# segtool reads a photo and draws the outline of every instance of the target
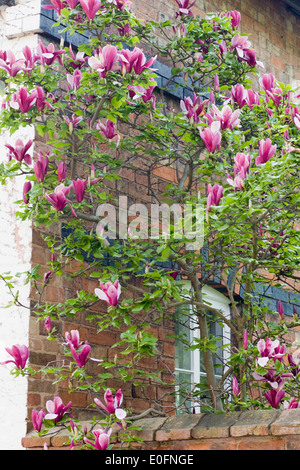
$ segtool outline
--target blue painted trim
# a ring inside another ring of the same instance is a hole
[[[57,26],[53,26],[57,20],[57,14],[55,10],[48,10],[41,7],[40,24],[40,28],[45,33],[55,39],[60,41],[62,38],[66,44],[67,43],[75,47],[88,42],[88,34],[81,34],[76,32],[71,36],[69,32],[61,33],[58,32],[62,29],[62,25]],[[175,78],[174,83],[169,85],[167,92],[169,94],[177,99],[183,99],[188,96],[192,96],[192,92],[182,84],[183,80]],[[157,82],[158,88],[163,88],[172,75],[170,67],[156,60],[155,67],[157,76]],[[48,2],[43,3],[48,5]]]

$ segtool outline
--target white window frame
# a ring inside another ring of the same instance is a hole
[[[230,301],[226,296],[206,284],[202,289],[203,299],[204,304],[217,310],[221,310],[225,318],[230,318]],[[175,368],[175,374],[181,372],[190,374],[191,378],[191,384],[200,383],[201,377],[205,377],[205,373],[201,372],[200,367],[200,358],[201,358],[199,349],[187,350],[185,354],[190,354],[190,359],[191,369],[187,369]],[[223,330],[223,361],[225,365],[230,355],[229,349],[224,346],[230,342],[230,328],[224,323]],[[190,336],[189,338],[190,344],[194,344],[194,340],[200,339],[200,333],[199,328],[190,328],[189,332]],[[191,285],[190,281],[179,281],[184,290],[191,291]],[[194,407],[197,414],[201,412],[200,405],[196,404]],[[190,305],[191,312],[193,307]],[[226,370],[226,364],[223,369]],[[189,325],[191,327],[191,320]]]

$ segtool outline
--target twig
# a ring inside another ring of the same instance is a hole
[[[165,413],[160,411],[153,408],[149,408],[149,409],[143,412],[138,415],[130,416],[128,416],[128,420],[133,421],[131,420],[136,420],[141,419],[152,413],[161,416],[165,417],[168,415]]]

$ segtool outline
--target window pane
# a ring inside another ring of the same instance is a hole
[[[192,365],[191,358],[191,352],[187,348],[190,344],[191,337],[191,333],[189,327],[189,307],[183,306],[176,308],[176,313],[175,334],[179,337],[175,339],[175,368],[178,369],[191,370]]]
[[[176,373],[176,377],[178,385],[177,387],[176,402],[177,413],[181,413],[191,409],[192,403],[190,399],[186,400],[187,395],[189,394],[191,390],[192,374],[190,373],[178,371]]]
[[[211,336],[218,338],[216,341],[216,348],[217,350],[215,354],[213,354],[213,361],[215,366],[215,373],[220,376],[221,372],[221,367],[220,367],[223,363],[223,348],[222,350],[223,342],[223,326],[216,321],[214,321],[214,317],[207,311],[208,316],[209,332]],[[205,373],[205,369],[203,357],[203,354],[200,353],[200,369],[201,373]]]
[[[191,350],[187,347],[197,345],[199,340],[198,320],[191,305],[184,305],[176,309],[175,335],[179,337],[175,341],[175,371],[178,382],[176,397],[176,407],[180,406],[179,413],[186,412],[205,412],[206,409],[211,410],[212,405],[211,402],[210,392],[207,387],[203,353],[197,348]],[[209,335],[214,339],[213,360],[215,367],[216,378],[219,379],[222,373],[223,359],[223,344],[224,326],[217,321],[215,321],[216,317],[207,309],[206,316],[208,325]]]
[[[210,333],[214,336],[218,338],[219,338],[216,344],[217,344],[218,350],[216,354],[214,356],[214,365],[222,365],[223,361],[222,362],[223,356],[223,352],[222,348],[223,342],[223,328],[219,323],[215,322],[214,322],[210,324]],[[216,370],[216,374],[221,373],[221,369],[220,367],[216,367],[215,372]]]

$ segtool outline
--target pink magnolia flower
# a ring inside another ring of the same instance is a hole
[[[46,96],[44,91],[42,87],[38,86],[36,89],[37,98],[36,103],[37,108],[39,111],[43,111],[46,105],[51,109],[55,109],[54,108],[47,100],[46,102]],[[50,97],[51,95],[49,94],[48,96]]]
[[[247,90],[247,94],[246,101],[248,106],[252,109],[253,105],[259,105],[259,96],[257,93],[250,89]]]
[[[216,151],[216,149],[220,149],[221,139],[220,126],[220,122],[216,121],[217,122],[213,122],[210,126],[203,129],[199,127],[199,132],[200,136],[204,143],[208,151],[212,153]]]
[[[131,6],[132,2],[133,1],[127,0],[114,0],[113,2],[116,6],[118,10],[122,10],[126,9],[129,10]]]
[[[104,48],[99,47],[94,56],[88,59],[88,63],[92,69],[97,70],[101,78],[105,78],[107,72],[112,71],[116,71],[120,69],[119,59],[120,55],[119,50],[117,46],[109,45],[102,47]]]
[[[279,299],[278,304],[278,313],[281,319],[283,319],[284,311],[282,302]]]
[[[186,29],[184,25],[181,25],[178,27],[173,26],[172,28],[174,33],[179,39],[183,37],[186,37],[186,33],[187,33]],[[203,61],[203,56],[202,59]]]
[[[96,288],[94,292],[95,292],[96,296],[101,300],[103,300],[108,303],[112,306],[116,306],[121,293],[121,287],[118,280],[117,280],[113,283],[109,281],[104,284],[100,283],[101,290],[100,288]]]
[[[273,389],[269,390],[264,393],[265,397],[273,408],[277,409],[280,404],[282,401],[285,395],[285,393],[281,388],[279,389]]]
[[[11,363],[15,364],[16,367],[20,369],[24,369],[25,366],[29,356],[29,352],[28,348],[24,345],[22,345],[16,344],[18,345],[13,345],[12,348],[5,348],[8,353],[13,357],[13,360],[8,360],[0,363],[2,365],[6,364]]]
[[[52,317],[48,316],[44,323],[44,326],[47,332],[50,333],[52,328],[51,318]]]
[[[68,345],[70,349],[72,355],[78,366],[81,368],[85,366],[89,359],[88,356],[91,350],[91,348],[89,344],[85,343],[81,350],[76,350],[71,342]]]
[[[68,330],[65,334],[66,343],[67,345],[72,344],[72,346],[76,349],[80,348],[84,343],[82,342],[84,341],[80,341],[80,337],[79,332],[78,330],[71,330],[71,332],[68,332]]]
[[[208,184],[208,188],[207,207],[207,211],[210,212],[211,210],[211,206],[217,206],[223,196],[223,190],[224,188],[216,183],[215,183],[213,187],[211,184]]]
[[[283,409],[293,409],[300,408],[300,400],[298,403],[297,401],[293,396],[290,400],[290,401],[285,400],[283,403]]]
[[[215,73],[214,78],[214,92],[218,93],[219,91],[219,78],[217,73]]]
[[[6,71],[11,77],[15,77],[19,71],[21,71],[24,67],[25,63],[23,59],[17,59],[17,61],[13,52],[9,50],[2,55],[6,58],[0,58],[0,68]]]
[[[283,357],[286,353],[286,346],[284,345],[280,345],[278,340],[271,341],[268,337],[266,340],[262,339],[260,339],[257,345],[260,356],[257,360],[258,364],[263,367],[266,365],[269,360],[270,359],[277,360],[281,361]]]
[[[262,74],[261,78],[259,79],[259,83],[261,87],[262,87],[264,91],[271,91],[275,84],[275,78],[273,74],[271,73],[267,74]]]
[[[156,84],[145,89],[143,94],[141,96],[142,100],[146,103],[150,101],[152,101],[152,108],[155,109],[156,99],[155,94],[154,96],[153,91],[156,87]],[[150,81],[153,81],[153,79],[150,79]]]
[[[49,159],[47,155],[45,157],[42,152],[39,152],[38,156],[38,160],[34,163],[34,171],[38,181],[40,183],[44,181],[44,178],[48,171]]]
[[[232,40],[231,46],[231,50],[235,49],[237,53],[239,59],[245,61],[251,66],[255,66],[257,62],[256,59],[256,52],[254,49],[250,48],[251,44],[248,40],[248,36],[240,36],[239,34],[235,34]]]
[[[153,91],[156,87],[156,83],[155,85],[145,88],[141,86],[137,85],[129,85],[128,87],[130,99],[137,100],[140,98],[146,103],[150,101],[152,101],[152,108],[155,109],[156,98],[154,94],[153,95]],[[129,101],[127,101],[131,104],[135,104]],[[154,80],[150,79],[151,82],[154,82]]]
[[[55,47],[53,43],[51,43],[47,46],[45,46],[41,40],[39,40],[37,48],[37,53],[42,64],[45,65],[51,65],[57,59],[61,66],[62,64],[62,60],[61,55],[65,53],[65,51],[63,50],[55,50]]]
[[[121,36],[125,36],[125,37],[130,35],[131,27],[130,29],[130,25],[131,24],[127,23],[117,28],[118,30],[119,35]]]
[[[225,105],[220,111],[215,105],[216,104],[212,104],[212,108],[214,112],[215,116],[218,121],[220,121],[221,129],[225,129],[229,128],[232,129],[240,124],[239,115],[241,110],[237,110],[233,111],[229,105]]]
[[[95,174],[95,168],[94,164],[91,164],[91,168],[90,185],[98,184],[97,183],[101,180],[101,177],[97,177],[96,179]]]
[[[101,429],[97,429],[92,431],[92,432],[94,436],[95,440],[94,442],[89,439],[85,437],[84,436],[84,441],[89,444],[93,446],[96,450],[106,450],[109,444],[109,441],[112,430],[110,429],[106,432],[107,431]]]
[[[74,74],[67,74],[67,80],[69,84],[71,89],[75,91],[79,88],[81,83],[82,77],[82,73],[80,69],[76,68],[73,73]]]
[[[229,184],[235,188],[235,190],[240,190],[244,189],[244,181],[246,177],[251,163],[251,159],[250,154],[246,155],[242,153],[237,153],[234,160],[235,161],[234,174],[234,179],[232,179],[229,174],[227,180]]]
[[[132,69],[136,74],[140,75],[144,70],[150,68],[156,60],[157,56],[150,58],[146,63],[146,58],[142,50],[142,49],[135,47],[133,50],[123,49],[120,55],[120,59],[122,71],[123,74],[132,72]]]
[[[41,431],[43,420],[46,414],[44,410],[36,411],[38,410],[33,409],[32,412],[32,423],[34,428],[37,432]]]
[[[28,204],[29,200],[29,196],[28,194],[32,187],[32,183],[30,181],[26,181],[24,184],[23,189],[23,200],[25,204]]]
[[[93,20],[97,13],[101,7],[101,0],[80,0],[80,3],[89,20]]]
[[[293,120],[294,120],[294,123],[297,128],[300,129],[300,116],[298,115],[296,116],[295,116]]]
[[[247,91],[243,85],[238,83],[231,88],[231,97],[234,103],[238,104],[239,108],[242,108],[247,102]]]
[[[118,419],[124,419],[126,415],[126,413],[123,409],[119,408],[122,403],[123,399],[123,395],[121,389],[119,389],[116,393],[115,397],[113,397],[113,395],[110,389],[108,388],[105,393],[104,395],[105,405],[97,398],[94,399],[94,402],[100,407],[106,411],[110,414],[115,414]]]
[[[55,188],[54,193],[49,194],[45,194],[46,199],[54,206],[57,211],[62,211],[67,205],[71,203],[71,201],[66,198],[66,194],[68,193],[71,188],[71,186],[66,187],[64,184],[61,184]]]
[[[227,53],[227,49],[226,42],[223,40],[222,40],[219,45],[219,49],[222,56]],[[203,60],[203,56],[202,58],[201,62]]]
[[[234,159],[235,163],[234,172],[235,175],[242,171],[244,171],[245,176],[248,172],[251,164],[251,158],[250,154],[244,155],[246,154],[241,153],[237,153]]]
[[[247,330],[244,330],[243,343],[244,349],[247,350],[248,348],[248,335]]]
[[[73,434],[76,435],[78,432],[78,426],[74,422],[71,418],[69,423]]]
[[[66,332],[65,335],[66,343],[62,343],[69,348],[72,355],[77,364],[80,368],[85,366],[89,359],[96,362],[104,362],[100,359],[92,358],[88,358],[91,348],[87,341],[80,341],[79,332],[78,330],[71,330],[71,332]]]
[[[239,387],[238,382],[236,376],[233,376],[232,383],[232,388],[233,394],[237,397],[239,394]]]
[[[76,116],[76,115],[74,112],[71,117],[71,118],[65,115],[63,117],[64,120],[67,124],[69,128],[70,133],[72,133],[75,126],[76,127],[83,119],[83,117],[81,116]]]
[[[87,185],[87,180],[82,180],[78,178],[76,179],[78,180],[72,180],[72,184],[74,192],[76,196],[77,202],[79,202],[79,203],[83,201],[84,195]]]
[[[251,46],[251,42],[248,40],[248,36],[240,36],[239,34],[235,34],[233,37],[231,45],[231,50],[236,49],[238,56],[242,58],[244,49],[248,48]]]
[[[239,25],[241,20],[241,14],[237,10],[234,10],[226,12],[225,16],[231,18],[231,22],[232,28],[238,28]]]
[[[80,51],[76,52],[76,56],[74,53],[71,45],[71,43],[69,47],[69,51],[71,58],[71,62],[68,64],[70,65],[75,69],[79,69],[83,67],[88,59],[88,56],[85,57],[85,53]],[[76,0],[77,4],[79,0],[78,1]]]
[[[288,361],[290,368],[291,366],[291,371],[292,375],[296,376],[299,374],[300,370],[300,360],[299,356],[295,357],[293,354],[289,353],[288,356]]]
[[[23,161],[29,165],[32,163],[32,159],[30,154],[28,153],[27,153],[30,147],[32,146],[33,142],[32,140],[29,140],[25,145],[21,139],[17,139],[14,147],[8,144],[4,145],[9,149],[9,153],[8,157],[10,162],[12,158],[15,158],[17,161],[21,162]]]
[[[58,165],[57,172],[59,181],[61,182],[65,180],[67,171],[67,165],[63,162],[62,162]]]
[[[105,124],[101,123],[101,122],[99,119],[96,125],[96,128],[102,132],[105,137],[111,140],[115,137],[117,137],[116,143],[118,147],[120,141],[120,137],[118,133],[116,132],[115,123],[111,121],[108,119]]]
[[[59,422],[67,412],[73,403],[71,401],[66,405],[65,406],[62,400],[59,396],[54,396],[54,400],[48,400],[46,403],[46,408],[48,412],[45,416],[46,421],[47,420],[54,420],[55,422]]]
[[[190,98],[192,97],[185,97],[184,100],[181,100],[180,105],[182,111],[186,113],[191,123],[199,123],[200,121],[200,117],[204,112],[204,108],[208,101],[209,100],[206,100],[202,101],[201,97],[196,95],[197,94],[193,93],[193,99]]]
[[[270,90],[266,90],[266,92],[267,96],[271,98],[277,108],[278,108],[283,99],[283,92],[280,88],[276,87]]]
[[[263,139],[260,141],[259,148],[259,155],[256,159],[256,165],[260,165],[265,163],[271,158],[272,158],[276,151],[277,146],[276,144],[272,145],[272,141],[268,138],[264,140]]]
[[[248,63],[251,67],[253,67],[257,64],[261,66],[263,69],[263,66],[261,62],[257,62],[256,57],[257,51],[251,48],[246,48],[245,50],[244,48],[243,60]]]
[[[53,271],[49,271],[45,272],[45,273],[43,277],[43,281],[45,285],[48,281],[48,280],[50,277]]]
[[[258,374],[256,371],[252,374],[254,379],[258,381],[261,381],[266,383],[275,390],[282,388],[284,381],[285,377],[289,378],[293,376],[293,374],[289,372],[284,373],[280,375],[276,372],[275,368],[269,368],[265,374],[263,375]]]
[[[175,281],[177,277],[180,272],[180,270],[176,270],[176,271],[167,272],[166,274],[170,276],[171,276]]]
[[[24,113],[28,112],[35,104],[38,98],[38,95],[37,90],[33,90],[30,94],[27,90],[27,87],[21,87],[15,94],[14,92],[13,98],[14,102],[18,105],[19,109]]]
[[[65,2],[60,0],[49,0],[51,1],[51,5],[42,5],[43,8],[48,9],[53,9],[59,14],[57,15],[61,15],[61,11],[66,7]]]
[[[235,190],[243,190],[245,185],[244,181],[245,177],[245,175],[243,171],[241,171],[236,176],[235,175],[233,180],[230,176],[231,175],[228,175],[227,182],[236,189]]]
[[[77,8],[76,7],[76,6],[79,2],[79,0],[66,0],[66,2],[71,9]]]
[[[191,13],[191,9],[196,2],[197,1],[193,1],[191,4],[190,1],[191,0],[176,0],[176,2],[179,8],[179,13],[176,13],[176,17],[179,16],[189,16],[193,17],[194,16],[192,12]]]

